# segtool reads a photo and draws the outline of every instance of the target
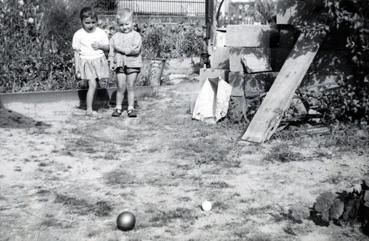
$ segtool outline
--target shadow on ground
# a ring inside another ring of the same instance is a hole
[[[41,121],[37,121],[31,118],[21,114],[4,108],[0,108],[0,128],[20,128],[18,129],[34,127],[41,128],[46,128],[50,127],[50,124],[46,124],[46,123]]]

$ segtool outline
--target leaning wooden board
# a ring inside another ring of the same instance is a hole
[[[312,37],[301,34],[279,73],[276,78],[273,84],[262,103],[243,136],[242,135],[242,140],[259,143],[266,141],[271,137],[278,127],[279,124],[284,113],[289,107],[296,90],[301,83],[307,71],[318,51],[323,36]]]

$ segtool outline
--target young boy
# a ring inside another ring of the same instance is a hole
[[[127,90],[128,96],[128,117],[136,117],[137,113],[134,106],[135,93],[134,95],[135,82],[142,66],[142,58],[141,54],[142,40],[141,35],[133,29],[133,12],[127,8],[118,15],[118,19],[117,19],[119,31],[113,35],[110,41],[110,50],[109,54],[110,68],[116,72],[117,80],[117,85],[116,106],[112,115],[114,117],[118,117],[123,113],[122,106],[125,90]]]

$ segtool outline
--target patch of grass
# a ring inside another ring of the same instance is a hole
[[[232,187],[227,183],[223,181],[218,181],[216,182],[211,182],[209,185],[210,188],[220,189],[224,189]]]
[[[161,187],[161,188],[165,187],[169,187],[169,186],[173,187],[179,186],[180,182],[180,179],[185,179],[186,174],[184,173],[180,173],[182,174],[174,174],[169,176],[165,176],[161,175],[160,176],[156,175],[153,176],[149,175],[146,177],[142,179],[142,183],[145,183],[146,185],[153,186]]]
[[[55,203],[59,203],[65,206],[69,209],[71,213],[76,214],[83,216],[92,213],[97,216],[101,217],[105,216],[109,216],[112,210],[113,210],[111,206],[106,202],[104,201],[100,201],[93,204],[88,202],[84,199],[79,199],[71,196],[60,194],[56,194],[56,197],[54,201]]]
[[[176,208],[175,210],[163,211],[159,211],[152,216],[149,221],[153,227],[161,227],[166,226],[170,223],[176,220],[180,220],[185,223],[194,223],[194,221],[198,219],[198,217],[193,210],[187,208],[183,208],[179,207],[181,208]]]
[[[90,140],[86,137],[80,137],[80,138],[69,140],[66,145],[64,149],[64,153],[66,153],[70,152],[73,156],[73,152],[79,152],[92,153],[96,153],[97,151],[95,148],[96,144],[95,141],[91,140]]]
[[[242,216],[245,217],[260,215],[263,215],[273,213],[270,211],[274,208],[270,205],[268,205],[264,206],[255,208],[250,208],[246,210],[242,211]]]
[[[220,211],[224,211],[228,209],[229,209],[229,205],[228,205],[224,202],[216,201],[215,203],[214,201],[213,208],[213,209],[219,212]]]
[[[189,202],[193,200],[189,197],[185,196],[181,197],[178,197],[177,199],[182,202]]]
[[[260,233],[256,233],[258,234],[254,234],[247,237],[247,240],[250,241],[270,241],[274,240],[269,236],[271,235]]]
[[[332,157],[332,153],[327,152],[326,150],[318,149],[319,150],[315,150],[313,154],[314,158],[322,159],[323,158],[327,158],[331,159]]]
[[[108,151],[101,157],[105,160],[117,160],[119,159],[118,152],[114,152]]]
[[[350,126],[346,126],[339,129],[332,131],[331,135],[325,138],[320,141],[322,147],[323,146],[329,148],[333,147],[343,152],[351,152],[355,151],[356,152],[368,153],[369,147],[368,136],[369,138],[368,129],[360,129],[356,127]]]
[[[48,190],[42,189],[39,190],[35,193],[40,196],[43,196],[51,194],[52,193]]]
[[[99,153],[95,156],[92,157],[96,159],[113,160],[119,160],[120,156],[120,153],[125,152],[123,149],[120,149],[118,152],[118,148],[115,145],[108,147],[100,153]]]
[[[109,216],[110,214],[113,210],[112,208],[107,202],[103,201],[99,201],[94,205],[96,206],[94,211],[96,216],[101,217]]]
[[[138,182],[136,177],[123,170],[119,169],[106,173],[104,176],[104,179],[106,184],[112,186],[116,186],[125,187],[130,186],[134,184],[137,184]]]
[[[189,165],[187,164],[186,164],[182,165],[176,165],[176,169],[179,170],[187,170],[185,171],[190,170],[193,168]]]
[[[174,154],[175,158],[179,158],[187,160],[189,159],[194,160],[196,165],[218,164],[227,167],[235,167],[239,166],[239,162],[228,158],[228,155],[232,148],[233,147],[232,142],[226,139],[218,138],[214,137],[210,138],[194,138],[184,139],[180,141],[174,142],[172,149],[174,150]]]
[[[55,203],[59,203],[71,210],[71,212],[80,215],[87,215],[89,214],[92,207],[92,205],[85,200],[83,199],[77,199],[77,198],[61,194],[56,194],[56,197],[54,201]]]
[[[151,153],[155,153],[160,151],[160,148],[156,147],[151,147],[147,149],[142,150],[144,151],[143,152]]]
[[[289,145],[284,144],[280,144],[271,148],[270,152],[264,157],[264,161],[271,162],[281,162],[283,163],[297,161],[303,161],[307,159],[301,154],[301,153],[293,151],[289,146]]]
[[[329,126],[329,132],[321,134],[313,134],[305,133],[302,131],[298,132],[290,130],[286,130],[276,133],[272,136],[271,141],[276,139],[288,142],[292,145],[301,147],[307,144],[312,143],[322,148],[334,149],[341,152],[351,152],[355,151],[360,155],[368,153],[369,148],[369,144],[368,140],[369,134],[368,127],[364,128],[365,127],[360,128],[354,125],[341,125],[337,126]]]
[[[62,220],[57,219],[54,217],[47,217],[47,219],[43,220],[41,223],[42,226],[47,227],[64,228],[71,228],[72,226],[73,225],[69,222],[66,222]]]
[[[237,228],[233,233],[234,237],[236,237],[241,240],[248,240],[247,238],[250,232],[251,231],[247,228],[243,227],[244,228]],[[241,225],[238,223],[233,223],[230,228],[238,227]]]
[[[45,167],[50,165],[50,163],[44,162],[43,161],[39,163],[38,166],[41,167]]]

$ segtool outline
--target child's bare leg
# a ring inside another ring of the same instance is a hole
[[[86,99],[87,111],[87,112],[91,112],[93,111],[92,106],[93,106],[93,102],[97,84],[95,79],[91,79],[90,81],[89,79],[89,86]]]
[[[126,75],[122,73],[118,73],[117,76],[117,86],[116,103],[116,108],[118,109],[122,109],[122,103],[124,98],[124,94],[126,90],[127,86],[127,80]]]
[[[134,104],[135,94],[134,92],[135,88],[135,84],[137,77],[138,74],[136,73],[131,73],[127,75],[127,82],[128,102],[128,110],[133,109],[134,109]]]

